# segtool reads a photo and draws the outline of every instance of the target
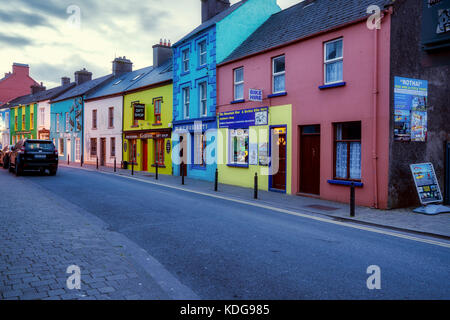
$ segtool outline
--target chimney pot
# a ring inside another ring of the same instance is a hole
[[[212,18],[223,11],[230,7],[230,1],[228,0],[201,0],[202,19],[202,23]]]
[[[165,38],[164,43],[164,45],[161,40],[159,45],[157,44],[153,46],[153,67],[156,68],[160,66],[172,58],[172,53],[173,55],[172,49],[170,46],[170,40],[168,45],[166,40]]]
[[[86,68],[83,68],[82,70],[75,72],[75,81],[76,85],[80,85],[85,82],[93,80],[92,79],[92,73],[86,70]]]
[[[132,62],[124,56],[122,57],[116,58],[113,62],[113,75],[116,77],[128,72],[132,72]]]

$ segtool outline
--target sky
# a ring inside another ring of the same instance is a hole
[[[152,65],[152,46],[159,42],[161,38],[170,40],[173,44],[201,23],[201,0],[31,0],[0,0],[0,78],[7,72],[12,71],[13,62],[28,64],[30,68],[30,74],[36,81],[43,82],[48,89],[60,85],[60,78],[67,75],[73,81],[75,71],[85,68],[93,73],[93,79],[111,73],[114,57],[125,56],[133,62],[133,69],[140,69]],[[278,5],[284,9],[302,1],[300,0],[277,0]],[[239,0],[231,0],[231,5]]]

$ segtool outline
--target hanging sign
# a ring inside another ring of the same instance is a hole
[[[421,164],[411,164],[410,166],[411,170],[414,180],[421,204],[424,205],[434,203],[442,202],[442,196],[441,192],[435,173],[432,163],[423,163]]]
[[[427,135],[427,107],[428,85],[428,81],[424,80],[412,79],[399,77],[395,77],[394,98],[394,139],[397,141],[412,141],[425,142]]]
[[[145,105],[141,104],[134,104],[134,119],[137,120],[145,120]]]

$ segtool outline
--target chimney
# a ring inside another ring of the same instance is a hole
[[[76,72],[75,73],[75,81],[76,85],[80,85],[85,82],[93,80],[92,79],[92,73],[83,68],[84,69]]]
[[[45,91],[46,89],[45,85],[44,87],[42,81],[39,86],[39,84],[35,84],[31,86],[31,94],[33,94],[33,95],[39,92]]]
[[[115,58],[115,60],[113,62],[113,75],[116,77],[128,72],[132,72],[132,62],[124,56],[125,57],[121,57]]]
[[[229,0],[201,0],[202,14],[202,23],[203,23],[208,20],[230,7],[230,3]]]
[[[172,58],[172,57],[173,52],[170,44],[170,40],[169,40],[168,44],[166,39],[163,44],[161,39],[160,44],[153,45],[153,67],[156,68],[162,65],[170,59]]]
[[[61,86],[66,86],[70,84],[70,78],[68,77],[62,77],[61,80]]]
[[[27,64],[13,63],[13,74],[19,75],[23,75],[28,76],[29,74],[29,65]]]

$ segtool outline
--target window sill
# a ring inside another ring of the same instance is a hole
[[[346,86],[346,82],[338,82],[336,83],[328,84],[317,87],[321,90],[322,90],[330,88]]]
[[[162,126],[162,123],[153,123],[152,126]]]
[[[200,66],[195,69],[198,70],[205,69],[207,66],[207,64]]]
[[[281,92],[279,93],[275,93],[268,95],[268,98],[270,98],[282,96],[286,96],[287,94],[287,92]]]
[[[243,168],[249,168],[249,165],[247,164],[227,164],[228,167],[232,167]]]
[[[184,71],[180,73],[180,76],[184,76],[190,74],[190,73],[189,69],[188,71]]]
[[[230,102],[230,104],[234,104],[243,103],[245,102],[245,99],[241,99],[239,100],[235,100]]]
[[[349,186],[351,186],[353,183],[355,187],[363,187],[364,184],[362,182],[356,181],[348,180],[331,179],[326,181],[330,184],[338,185]]]

